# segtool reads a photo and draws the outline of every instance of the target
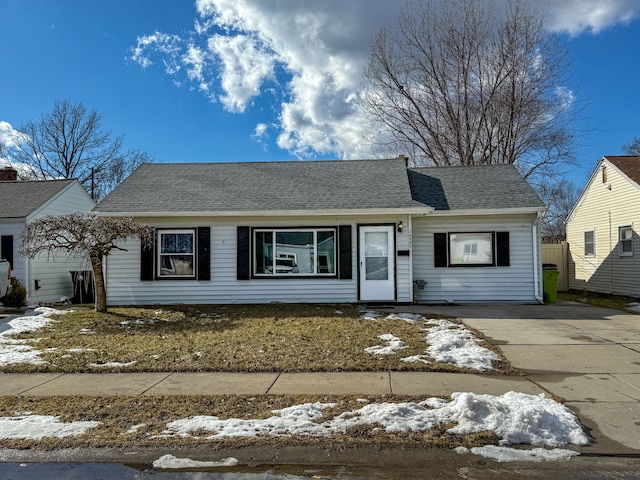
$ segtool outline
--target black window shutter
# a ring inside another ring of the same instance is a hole
[[[10,264],[11,269],[15,268],[14,267],[13,250],[13,235],[2,235],[0,243],[0,258],[7,260]]]
[[[210,227],[197,227],[198,243],[198,249],[197,258],[198,262],[197,271],[197,280],[210,280],[211,276],[210,259],[210,247],[211,243],[210,236]]]
[[[434,267],[448,267],[447,242],[447,233],[434,233]]]
[[[352,279],[352,229],[351,225],[342,225],[338,227],[339,235],[339,246],[338,250],[339,260],[339,279]]]
[[[237,226],[237,280],[250,280],[250,228],[245,226]]]
[[[496,266],[510,266],[510,249],[509,232],[496,232]]]
[[[143,242],[141,245],[141,261],[140,280],[145,281],[154,281],[155,249],[155,235],[151,245],[145,245]]]

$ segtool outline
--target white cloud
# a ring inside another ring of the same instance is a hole
[[[176,70],[176,57],[181,50],[183,41],[179,36],[166,34],[157,31],[153,34],[138,37],[136,46],[130,49],[131,54],[128,58],[137,63],[144,69],[150,67],[154,63],[151,59],[148,52],[159,52],[165,56],[163,60],[165,67],[166,73],[171,74]]]
[[[227,111],[243,113],[258,98],[268,91],[271,96],[273,86],[284,87],[277,102],[277,145],[301,157],[328,154],[344,158],[372,156],[365,126],[354,100],[360,86],[362,73],[368,59],[370,43],[376,32],[382,27],[395,28],[402,3],[385,0],[352,0],[345,2],[322,0],[302,2],[298,0],[196,0],[196,16],[193,31],[184,39],[158,32],[139,38],[129,57],[145,69],[152,64],[152,55],[159,52],[165,56],[165,71],[175,76],[184,66],[189,80],[208,97],[218,99]],[[640,11],[637,0],[538,0],[531,5],[546,12],[550,29],[576,35],[586,32],[597,33],[616,24],[631,22]]]
[[[260,88],[264,81],[274,77],[274,68],[275,60],[272,54],[268,52],[257,41],[246,35],[238,35],[233,37],[216,34],[210,38],[208,43],[210,50],[218,56],[223,66],[221,76],[221,86],[225,94],[220,99],[227,110],[234,112],[243,112],[250,100],[260,94]]]
[[[5,121],[0,121],[0,144],[7,148],[11,148],[15,147],[20,140],[26,138],[24,134],[17,130],[13,128],[11,124]]]
[[[547,27],[553,30],[566,32],[573,36],[579,35],[585,32],[596,34],[617,24],[627,24],[640,15],[640,6],[637,0],[567,0],[560,2],[553,0],[545,0],[541,5],[547,11]]]

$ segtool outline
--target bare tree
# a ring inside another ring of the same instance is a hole
[[[627,144],[626,144],[622,147],[623,151],[626,155],[636,156],[640,156],[640,138],[636,137],[634,137],[631,143]]]
[[[129,217],[102,217],[92,214],[74,213],[64,215],[43,217],[27,223],[22,234],[22,253],[31,258],[42,254],[53,255],[57,253],[64,252],[72,256],[88,258],[92,267],[95,285],[95,311],[100,312],[107,312],[106,297],[106,290],[103,273],[103,258],[110,254],[112,249],[127,250],[117,245],[118,241],[133,237],[140,238],[144,245],[149,245],[153,240],[153,229],[147,225],[139,222]]]
[[[3,149],[10,162],[22,166],[18,170],[22,179],[39,179],[76,178],[90,194],[94,200],[98,200],[105,195],[122,179],[143,161],[154,161],[151,157],[137,150],[122,153],[123,136],[113,137],[110,131],[103,129],[100,115],[94,110],[89,110],[81,103],[72,103],[68,100],[57,100],[54,105],[53,110],[36,121],[28,121],[20,127],[19,136],[13,139],[13,147]]]
[[[568,127],[576,114],[576,100],[566,87],[570,74],[566,51],[555,36],[543,28],[543,14],[529,9],[526,2],[519,0],[507,1],[504,12],[495,12],[495,2],[471,0],[421,0],[407,4],[400,17],[397,33],[382,29],[373,40],[361,91],[360,102],[371,123],[379,146],[385,150],[410,154],[414,164],[439,166],[505,163],[515,163],[526,178],[544,173],[557,175],[557,167],[572,158],[571,149],[576,137]]]
[[[577,201],[581,192],[574,183],[566,179],[558,181],[548,181],[541,184],[538,189],[538,193],[548,207],[547,211],[543,214],[541,226],[541,233],[545,243],[559,243],[566,239],[566,221]]]

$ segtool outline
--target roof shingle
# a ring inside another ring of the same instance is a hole
[[[64,189],[75,180],[69,179],[67,180],[25,181],[18,181],[0,182],[0,218],[21,218],[26,217],[32,213],[47,201]]]
[[[623,172],[636,183],[640,186],[640,156],[606,156],[605,158],[618,168]]]
[[[510,164],[491,165],[413,168],[408,171],[412,194],[415,201],[434,207],[436,211],[457,210],[476,210],[485,209],[490,210],[512,208],[545,208],[544,204],[532,188],[524,179],[514,166]]]
[[[413,206],[403,158],[382,160],[307,161],[277,162],[200,163],[143,164],[112,192],[100,202],[95,211],[109,213],[125,212],[130,213],[159,212],[175,213],[184,212],[253,212],[348,209],[405,208]]]

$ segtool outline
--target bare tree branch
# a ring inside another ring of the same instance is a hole
[[[103,259],[114,249],[124,250],[116,242],[132,237],[140,238],[144,245],[149,245],[153,240],[153,229],[147,225],[140,223],[129,217],[100,217],[93,214],[75,213],[64,215],[43,217],[27,223],[23,231],[21,239],[21,248],[22,254],[32,258],[39,255],[52,255],[62,250],[72,256],[88,258],[91,263],[94,275],[96,297],[95,304],[96,311],[106,312],[106,290],[103,274]]]
[[[39,180],[66,178],[76,178],[96,201],[101,199],[141,163],[153,161],[150,156],[137,150],[122,152],[123,136],[113,137],[111,132],[102,128],[100,115],[94,110],[89,110],[81,103],[73,103],[69,100],[57,100],[51,112],[42,115],[38,121],[26,121],[16,133],[12,143],[14,147],[5,149],[5,155],[12,164],[21,164],[20,173],[22,179]]]
[[[374,39],[361,91],[360,102],[370,121],[380,148],[413,155],[413,164],[434,166],[515,163],[526,178],[557,173],[559,167],[573,160],[572,153],[575,137],[570,127],[578,111],[575,98],[566,86],[570,75],[566,51],[559,43],[557,37],[544,29],[541,13],[529,9],[526,2],[518,0],[508,1],[504,12],[495,12],[494,2],[471,0],[421,0],[407,4],[400,17],[397,35],[382,29]]]

